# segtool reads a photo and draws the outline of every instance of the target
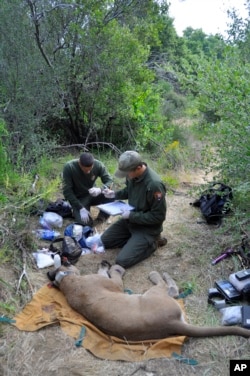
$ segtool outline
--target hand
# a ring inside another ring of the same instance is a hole
[[[114,191],[109,189],[110,188],[107,188],[103,190],[103,193],[106,198],[111,198],[109,199],[115,198],[115,193]]]
[[[81,219],[84,224],[87,224],[89,220],[89,216],[90,214],[88,210],[83,207],[84,208],[80,209],[80,215]]]
[[[128,219],[130,215],[130,211],[126,210],[124,211],[123,211],[121,215],[123,219]]]
[[[88,190],[89,194],[93,197],[96,197],[100,195],[101,193],[101,188],[94,187]]]

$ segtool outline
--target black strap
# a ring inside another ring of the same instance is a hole
[[[49,251],[50,251],[54,253],[58,253],[62,252],[62,246],[61,249],[58,249],[55,245],[56,243],[60,243],[60,242],[62,243],[64,239],[63,237],[59,237],[61,238],[57,238],[52,241],[49,247]]]

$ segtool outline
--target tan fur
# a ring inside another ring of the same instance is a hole
[[[200,337],[233,335],[242,336],[247,338],[250,337],[250,330],[245,329],[238,327],[198,327],[184,323],[182,312],[177,300],[169,296],[167,292],[168,288],[165,282],[157,272],[151,272],[149,277],[155,285],[142,295],[136,294],[129,295],[123,291],[122,276],[125,270],[118,265],[113,265],[106,276],[103,271],[98,274],[94,274],[82,276],[74,274],[69,274],[64,277],[59,284],[59,287],[65,296],[70,306],[85,317],[97,327],[105,333],[111,335],[124,339],[132,341],[152,339],[159,339],[177,335],[183,335],[193,337]],[[67,270],[76,271],[75,267],[71,266],[70,268],[60,267],[60,270]]]

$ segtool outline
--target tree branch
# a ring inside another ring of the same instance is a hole
[[[35,36],[37,44],[38,47],[43,57],[47,64],[50,68],[53,68],[53,66],[50,60],[46,54],[42,46],[42,43],[40,35],[40,20],[44,17],[44,13],[43,12],[39,13],[37,13],[35,2],[30,0],[26,0],[29,6],[31,13],[31,18],[33,22],[35,29]]]
[[[113,150],[119,155],[121,154],[120,148],[119,150],[114,144],[106,142],[88,142],[90,143],[82,144],[73,144],[69,145],[57,146],[53,147],[53,149],[64,149],[76,147],[83,148],[85,152],[86,151],[89,151],[88,146],[95,145],[100,145],[107,146]]]

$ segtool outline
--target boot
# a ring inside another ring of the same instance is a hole
[[[162,247],[166,245],[167,243],[167,238],[165,237],[163,237],[159,235],[159,237],[157,239],[157,247]]]
[[[98,225],[102,224],[106,222],[110,216],[107,214],[100,211],[98,215],[94,221],[93,222],[93,227],[94,227]]]

